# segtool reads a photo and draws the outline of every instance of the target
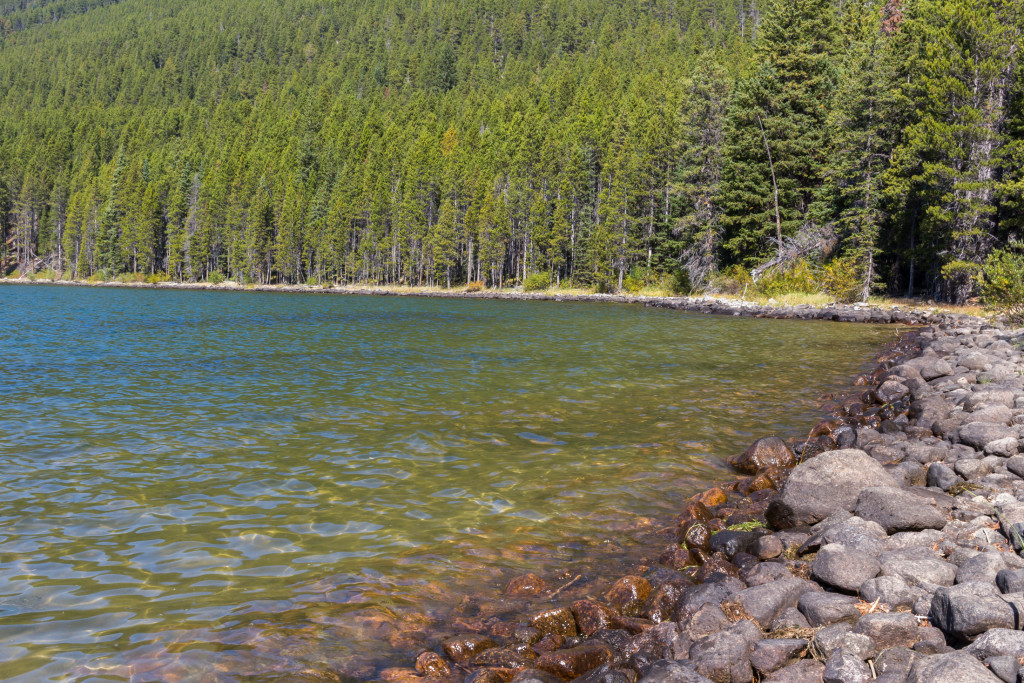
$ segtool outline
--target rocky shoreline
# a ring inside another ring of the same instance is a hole
[[[871,374],[857,379],[858,390],[833,406],[834,419],[823,420],[806,439],[787,442],[767,436],[730,461],[743,478],[689,498],[670,532],[675,538],[657,557],[637,558],[632,570],[609,586],[565,575],[548,579],[531,574],[513,578],[504,591],[508,614],[459,620],[409,667],[384,669],[376,677],[389,681],[465,681],[469,683],[684,683],[774,681],[960,683],[1024,681],[1024,550],[1024,330],[1005,330],[967,316],[946,316],[904,336]]]
[[[110,288],[325,294],[345,295],[400,296],[440,298],[623,303],[709,314],[785,319],[819,320],[884,324],[920,325],[939,324],[952,316],[935,308],[881,307],[863,304],[796,305],[792,306],[763,304],[743,300],[706,296],[684,297],[664,297],[622,294],[582,294],[496,290],[473,292],[461,290],[400,289],[365,286],[257,285],[244,287],[232,282],[219,284],[166,282],[162,283],[122,283],[114,282],[1,280],[0,284],[17,285],[51,285],[75,287],[101,287]]]

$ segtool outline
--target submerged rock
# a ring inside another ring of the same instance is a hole
[[[759,471],[771,467],[793,467],[796,463],[795,456],[787,444],[780,438],[774,436],[758,439],[742,454],[729,459],[730,465],[739,471],[748,474],[755,474]]]

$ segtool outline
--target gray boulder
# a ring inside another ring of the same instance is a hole
[[[778,639],[763,639],[755,645],[750,657],[750,661],[753,667],[763,676],[773,672],[787,665],[800,658],[807,649],[808,641],[804,639]]]
[[[964,650],[982,661],[990,657],[1008,655],[1016,658],[1024,656],[1024,632],[1016,630],[1000,628],[994,628],[981,635]]]
[[[958,640],[972,640],[986,631],[996,628],[1014,629],[1015,623],[1015,609],[1001,597],[994,585],[980,582],[969,582],[950,587],[942,587],[937,590],[932,598],[929,616],[931,623],[943,631],[946,635]]]
[[[752,621],[742,620],[726,630],[712,634],[696,642],[689,650],[690,659],[698,673],[715,681],[726,681],[736,683],[753,680],[753,673],[750,658],[754,645],[761,639],[761,631]]]
[[[953,586],[957,570],[956,566],[943,560],[930,548],[917,546],[883,553],[879,558],[882,576],[901,576],[910,586],[923,585]]]
[[[1024,592],[1024,570],[1020,569],[1003,569],[996,574],[995,578],[995,582],[999,589],[1003,594]]]
[[[957,571],[955,583],[978,582],[995,582],[998,573],[1007,568],[1005,561],[998,552],[987,552],[977,554],[961,563]]]
[[[958,482],[960,481],[960,477],[948,466],[939,462],[934,462],[929,465],[926,477],[926,484],[947,491]]]
[[[961,652],[934,655],[918,658],[915,662],[907,679],[907,683],[1000,683],[1000,679],[992,673],[978,660],[972,656]]]
[[[987,444],[1009,438],[1016,438],[1016,433],[1012,428],[1002,425],[983,422],[973,422],[960,427],[958,434],[960,441],[978,450],[984,450]]]
[[[1014,408],[1014,403],[1015,395],[1013,391],[1006,389],[979,389],[968,396],[964,402],[964,408],[969,411],[975,411],[982,407],[1001,405],[1010,408]]]
[[[875,661],[875,669],[879,676],[887,674],[894,677],[902,677],[898,680],[905,680],[909,673],[918,654],[914,651],[904,647],[893,647],[882,651]]]
[[[765,679],[766,683],[821,683],[823,678],[824,668],[824,664],[811,660],[803,660],[785,667],[775,672]]]
[[[867,664],[856,655],[844,648],[840,648],[832,653],[827,660],[822,678],[823,683],[867,683],[872,680],[871,672]]]
[[[801,595],[813,591],[820,591],[819,587],[812,582],[794,577],[790,574],[788,579],[772,581],[743,590],[730,597],[726,602],[738,605],[763,629],[769,628],[776,618],[787,608],[795,607]]]
[[[849,550],[843,545],[834,543],[821,547],[812,563],[811,574],[813,578],[826,585],[848,592],[856,592],[865,581],[876,576],[881,569],[881,565],[872,556]]]
[[[662,660],[654,663],[645,676],[639,679],[639,683],[713,683],[711,680],[697,673],[689,662],[669,660]]]
[[[858,498],[855,509],[855,514],[864,519],[878,523],[889,534],[904,531],[920,531],[926,529],[942,529],[947,521],[944,515],[932,505],[929,500],[903,489],[872,487],[863,490]]]
[[[859,590],[861,599],[872,604],[877,600],[879,604],[892,609],[903,607],[908,608],[912,606],[919,595],[919,591],[913,591],[903,578],[899,576],[882,576],[866,580]]]
[[[882,467],[878,462],[862,451],[853,449],[825,452],[795,467],[782,490],[769,506],[765,515],[773,528],[785,529],[804,524],[813,524],[824,519],[837,510],[853,511],[861,491],[872,486],[895,486],[896,482]]]
[[[855,623],[861,615],[857,607],[858,601],[855,597],[833,593],[821,592],[815,593],[806,593],[800,597],[798,609],[806,618],[810,626],[814,627],[825,626],[841,622]]]
[[[853,632],[868,636],[880,648],[884,649],[901,646],[909,648],[914,646],[920,638],[918,620],[911,614],[903,612],[893,613],[874,613],[866,614],[859,619]]]

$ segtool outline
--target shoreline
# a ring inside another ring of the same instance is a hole
[[[1024,654],[1024,557],[1024,458],[1024,329],[1008,330],[968,316],[943,315],[933,326],[911,330],[879,356],[875,371],[858,378],[840,405],[803,440],[758,439],[745,454],[730,459],[738,478],[685,499],[674,538],[657,559],[633,557],[634,569],[609,586],[575,585],[564,577],[517,576],[502,593],[514,615],[437,639],[434,648],[419,653],[413,665],[380,670],[379,680],[410,682],[435,680],[481,683],[635,683],[706,683],[710,681],[906,681],[934,683],[1016,681]]]
[[[487,290],[472,292],[456,289],[447,290],[416,287],[378,287],[358,285],[332,286],[292,285],[239,285],[231,280],[221,284],[168,282],[154,283],[91,282],[79,280],[48,280],[0,279],[0,285],[22,285],[173,290],[315,294],[326,295],[389,296],[434,298],[574,302],[598,302],[632,304],[698,313],[779,319],[817,320],[879,324],[924,325],[939,324],[953,320],[983,320],[975,316],[963,313],[952,313],[933,306],[923,308],[897,305],[879,306],[868,304],[764,304],[740,299],[712,296],[651,296],[639,294],[620,294],[529,292],[510,290]]]

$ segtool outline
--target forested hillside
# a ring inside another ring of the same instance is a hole
[[[908,292],[953,300],[971,297],[978,263],[1021,236],[1024,224],[1024,105],[1019,77],[1024,13],[1019,0],[656,0],[638,3],[574,0],[350,0],[346,2],[222,0],[0,0],[0,227],[7,271],[57,270],[67,277],[161,274],[184,281],[229,278],[242,282],[347,282],[511,286],[538,272],[556,282],[610,289],[671,274],[682,286],[705,287],[724,278],[772,277],[792,268],[866,296],[869,291]]]

